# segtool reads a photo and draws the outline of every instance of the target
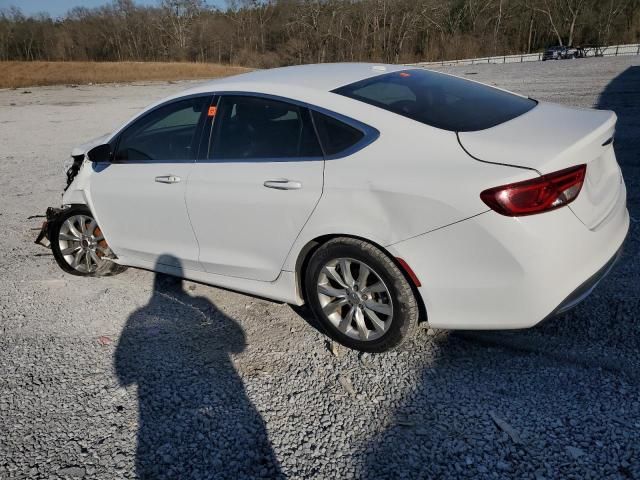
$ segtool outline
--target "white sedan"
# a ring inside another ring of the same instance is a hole
[[[421,322],[444,329],[509,329],[529,327],[580,302],[615,263],[629,227],[625,185],[612,147],[616,118],[613,112],[577,109],[540,102],[476,82],[428,70],[390,65],[356,64],[322,64],[258,71],[207,83],[154,104],[108,136],[74,150],[62,207],[50,209],[40,240],[51,245],[56,261],[67,272],[79,275],[114,274],[131,265],[297,305],[308,304],[329,336],[345,345],[365,351],[382,351],[398,345]]]

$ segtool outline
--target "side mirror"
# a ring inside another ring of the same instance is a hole
[[[113,152],[111,146],[108,144],[103,144],[95,147],[88,151],[87,154],[88,159],[92,162],[97,163],[112,162]]]

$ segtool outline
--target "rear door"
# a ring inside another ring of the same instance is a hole
[[[290,103],[257,96],[234,94],[220,97],[215,110],[208,151],[196,164],[190,177],[187,192],[187,202],[189,213],[200,247],[200,261],[206,271],[215,274],[267,281],[276,279],[292,245],[313,211],[322,194],[324,159],[308,110],[304,107]]]
[[[159,107],[135,121],[116,138],[114,159],[111,163],[94,165],[96,170],[91,178],[90,193],[93,211],[110,245],[119,256],[132,258],[154,264],[159,261],[188,269],[202,269],[198,260],[198,244],[189,220],[185,202],[187,180],[193,168],[200,135],[211,99],[210,95],[177,100]]]

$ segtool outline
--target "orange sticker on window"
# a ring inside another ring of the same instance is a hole
[[[208,117],[213,117],[215,116],[217,111],[217,107],[215,106],[210,106],[208,112]]]
[[[399,75],[402,77],[409,77],[412,75],[409,73],[405,72],[401,72]]]

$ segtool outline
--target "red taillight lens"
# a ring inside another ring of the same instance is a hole
[[[520,216],[536,214],[556,209],[572,202],[578,195],[582,187],[586,172],[586,165],[580,165],[539,177],[534,179],[493,188],[483,191],[480,195],[481,199],[493,210],[505,216]]]

